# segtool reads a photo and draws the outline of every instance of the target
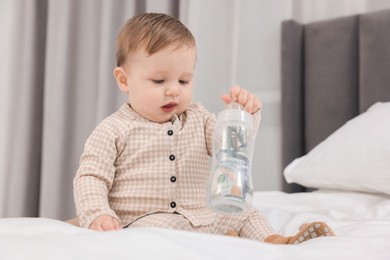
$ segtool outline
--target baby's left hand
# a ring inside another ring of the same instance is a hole
[[[230,90],[230,94],[224,94],[222,97],[226,104],[228,104],[233,101],[235,101],[239,104],[244,107],[246,111],[252,114],[256,112],[260,109],[261,109],[262,105],[257,96],[242,88],[241,89],[239,85],[234,85]]]

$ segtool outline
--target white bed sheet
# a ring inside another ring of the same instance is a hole
[[[240,238],[152,228],[141,228],[101,233],[75,227],[57,220],[41,218],[16,218],[0,219],[0,259],[161,259],[299,259],[390,259],[390,197],[388,196],[348,192],[324,191],[319,191],[311,193],[288,194],[280,192],[256,192],[254,198],[254,206],[259,209],[265,214],[276,231],[286,235],[295,234],[300,224],[309,221],[325,221],[336,231],[337,237],[327,237],[314,239],[301,244],[292,246],[267,244]]]

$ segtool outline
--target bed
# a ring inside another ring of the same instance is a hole
[[[294,234],[298,226],[305,221],[324,220],[335,230],[338,236],[313,239],[296,246],[272,245],[239,238],[152,228],[138,228],[102,233],[81,229],[58,220],[39,218],[16,218],[4,219],[0,221],[0,259],[154,259],[269,259],[390,259],[390,200],[389,196],[340,191],[328,191],[324,190],[311,193],[297,193],[289,194],[281,192],[256,192],[254,196],[254,206],[262,210],[269,219],[271,224],[277,231],[287,234]]]
[[[390,259],[390,48],[390,10],[306,24],[301,24],[294,21],[285,21],[282,26],[283,157],[285,182],[284,191],[254,192],[254,206],[264,213],[276,231],[285,235],[295,234],[300,224],[312,221],[326,221],[334,230],[337,237],[320,237],[295,246],[274,245],[233,237],[151,228],[138,228],[102,233],[79,228],[58,220],[43,218],[12,218],[0,220],[0,259],[235,259]]]

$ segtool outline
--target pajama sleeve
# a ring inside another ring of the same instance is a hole
[[[110,215],[115,218],[120,219],[110,207],[108,201],[108,194],[112,186],[115,175],[115,161],[120,150],[121,142],[119,133],[111,123],[106,120],[99,124],[90,136],[86,142],[83,153],[80,160],[80,165],[78,170],[74,179],[74,196],[76,208],[81,227],[89,228],[94,219],[101,215],[106,214]]]
[[[205,108],[201,107],[201,110],[203,114],[203,118],[204,122],[203,121],[204,127],[204,132],[207,150],[208,155],[211,156],[212,156],[212,146],[213,134],[216,121],[216,115],[207,111]]]

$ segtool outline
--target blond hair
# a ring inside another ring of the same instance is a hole
[[[142,14],[139,14],[128,20],[119,33],[117,39],[117,52],[116,56],[117,62],[117,66],[120,66],[126,62],[126,56],[132,52],[143,48],[148,54],[152,54],[170,45],[175,44],[179,47],[185,45],[189,47],[195,47],[195,38],[187,28],[177,19],[168,15],[160,13],[146,13]]]

